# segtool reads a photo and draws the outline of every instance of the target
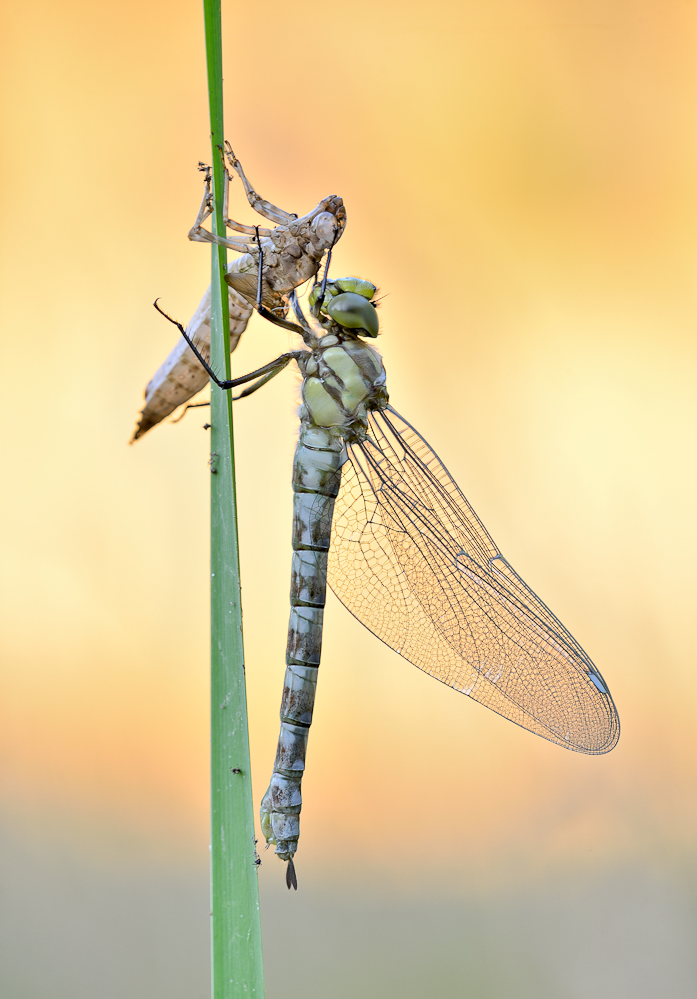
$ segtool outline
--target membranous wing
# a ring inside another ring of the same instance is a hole
[[[328,584],[352,614],[386,644],[422,670],[532,732],[563,747],[590,754],[602,754],[613,748],[619,737],[619,719],[607,686],[587,655],[562,624],[508,564],[468,502],[434,451],[410,424],[391,409],[370,413],[368,440],[349,445],[335,507],[328,571]]]

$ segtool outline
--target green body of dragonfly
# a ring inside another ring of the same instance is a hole
[[[582,648],[547,607],[513,570],[434,451],[419,433],[389,405],[383,360],[364,340],[378,335],[378,315],[371,301],[376,286],[357,278],[325,281],[310,294],[310,304],[320,329],[310,327],[295,296],[291,299],[307,349],[290,352],[251,374],[224,384],[208,369],[222,389],[254,381],[241,395],[254,391],[294,360],[303,376],[300,434],[293,465],[294,494],[290,612],[280,733],[272,777],[260,807],[263,835],[287,864],[287,886],[297,886],[293,858],[298,846],[302,781],[319,669],[327,582],[351,613],[387,645],[426,672],[524,728],[564,748],[595,755],[610,751],[619,739],[619,719],[606,683]]]
[[[293,465],[294,515],[289,628],[279,741],[272,779],[261,805],[262,830],[280,858],[289,862],[288,883],[296,884],[292,860],[298,844],[302,777],[320,659],[324,603],[327,582],[347,608],[380,639],[423,670],[525,728],[565,748],[595,755],[612,750],[619,736],[619,718],[606,684],[582,648],[505,560],[443,464],[424,439],[389,404],[382,358],[362,340],[378,334],[377,314],[370,304],[375,288],[368,282],[350,278],[328,283],[326,300],[318,307],[318,285],[309,300],[326,333],[296,358],[303,377],[300,435]]]

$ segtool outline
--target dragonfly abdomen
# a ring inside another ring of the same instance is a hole
[[[301,804],[301,786],[321,653],[323,614],[326,597],[327,562],[334,504],[339,489],[341,474],[342,441],[331,431],[303,421],[294,460],[293,473],[294,500],[292,545],[293,549],[286,669],[281,709],[281,728],[272,778],[261,805],[261,826],[267,842],[276,844],[276,853],[282,860],[291,860],[297,849]]]

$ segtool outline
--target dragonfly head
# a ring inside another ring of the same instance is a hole
[[[350,330],[361,336],[376,338],[379,332],[379,321],[376,309],[371,300],[378,289],[372,283],[356,277],[349,277],[327,281],[323,298],[321,298],[321,286],[316,284],[309,297],[312,314],[327,328],[334,324],[341,328]]]

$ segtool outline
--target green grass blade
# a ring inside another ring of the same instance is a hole
[[[259,904],[244,667],[231,393],[211,386],[212,459],[211,494],[211,862],[213,999],[263,999],[264,991]],[[223,136],[222,52],[220,0],[204,0],[204,12],[211,130],[214,202],[213,231],[223,236],[223,164],[221,154]],[[230,377],[228,296],[225,281],[226,249],[212,245],[211,362],[214,369]]]

